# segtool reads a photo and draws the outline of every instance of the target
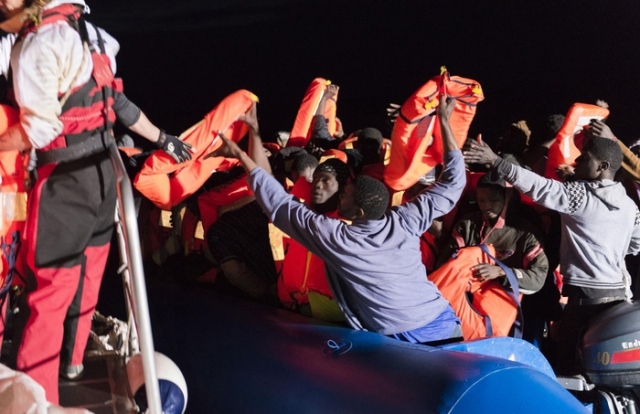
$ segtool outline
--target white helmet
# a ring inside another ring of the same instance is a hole
[[[87,15],[90,11],[89,7],[86,3],[85,0],[52,0],[46,4],[45,9],[57,6],[61,4],[65,4],[69,3],[78,5],[83,6],[84,10],[84,11]]]

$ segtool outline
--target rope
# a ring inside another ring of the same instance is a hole
[[[331,355],[332,356],[340,356],[345,354],[351,350],[353,346],[352,342],[344,340],[339,343],[329,338],[326,343],[327,346],[322,351],[323,355],[327,356]]]

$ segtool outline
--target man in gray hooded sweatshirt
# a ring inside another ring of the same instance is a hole
[[[289,195],[269,173],[269,168],[260,150],[261,142],[255,133],[250,134],[249,156],[222,135],[225,145],[215,154],[238,158],[248,172],[249,183],[260,205],[275,225],[324,261],[332,292],[347,320],[354,328],[368,330],[409,342],[433,344],[461,338],[460,323],[453,310],[434,285],[427,279],[419,247],[419,237],[429,228],[432,220],[445,214],[453,208],[465,186],[464,162],[449,124],[449,118],[457,102],[442,98],[437,111],[442,131],[445,167],[438,182],[409,202],[385,212],[388,204],[388,192],[381,182],[369,177],[359,177],[352,183],[347,184],[341,196],[339,210],[341,216],[352,221],[351,225],[315,212]]]
[[[603,138],[610,134],[603,133],[603,123],[592,125],[590,136],[575,163],[575,169],[570,181],[562,182],[544,178],[534,173],[504,161],[480,140],[464,153],[466,161],[471,163],[490,164],[498,175],[540,205],[559,212],[562,220],[562,240],[560,254],[560,265],[564,280],[563,295],[569,298],[563,312],[559,335],[557,372],[568,376],[579,373],[576,351],[581,337],[591,318],[619,302],[630,298],[630,278],[625,266],[624,257],[628,254],[637,254],[640,250],[640,214],[635,204],[626,194],[624,187],[613,179],[622,162],[622,154],[615,139]]]

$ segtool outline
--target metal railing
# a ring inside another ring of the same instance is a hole
[[[155,363],[155,353],[147,297],[135,204],[131,184],[118,150],[114,143],[110,148],[110,158],[117,177],[117,193],[118,199],[116,215],[116,230],[118,234],[118,241],[121,260],[119,271],[122,275],[130,327],[129,348],[130,355],[140,350],[144,374],[148,408],[148,414],[162,414],[162,408],[158,380]]]

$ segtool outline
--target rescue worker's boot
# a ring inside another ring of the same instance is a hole
[[[81,379],[84,373],[84,368],[83,364],[75,365],[71,365],[61,364],[60,371],[60,377],[72,381]]]

